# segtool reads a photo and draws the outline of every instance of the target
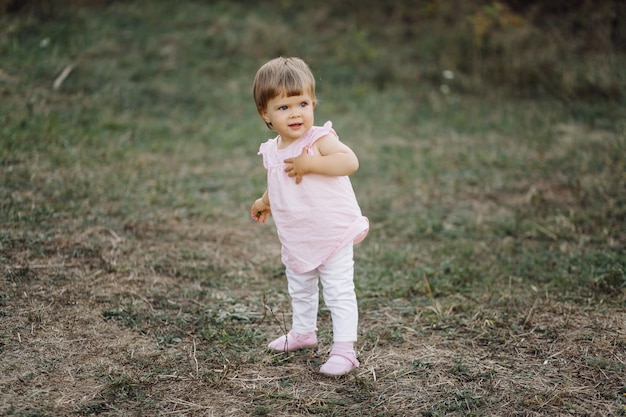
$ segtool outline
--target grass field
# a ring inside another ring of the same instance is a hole
[[[347,18],[326,3],[297,14],[299,3],[164,1],[109,2],[106,6],[65,8],[52,5],[0,18],[0,415],[25,416],[615,416],[626,415],[626,84],[621,70],[625,57],[616,53],[593,62],[579,59],[587,85],[548,93],[542,88],[521,94],[450,64],[451,59],[416,60],[400,26],[361,26],[358,13]],[[249,205],[264,191],[265,177],[257,146],[272,135],[257,114],[249,91],[254,73],[263,62],[279,54],[300,56],[309,62],[318,79],[317,124],[331,119],[341,138],[357,152],[361,167],[351,180],[371,228],[369,237],[355,248],[357,293],[360,307],[359,370],[345,377],[331,380],[316,373],[332,343],[329,312],[322,307],[319,320],[320,348],[293,354],[268,354],[265,344],[290,327],[289,302],[273,224],[259,225],[249,220]],[[417,42],[437,56],[436,37]]]

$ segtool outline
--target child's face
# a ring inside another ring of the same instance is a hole
[[[277,131],[283,141],[289,143],[299,138],[313,126],[315,102],[309,93],[304,93],[300,95],[288,97],[284,95],[275,97],[269,101],[265,110],[261,115],[266,123],[271,123],[273,129]]]

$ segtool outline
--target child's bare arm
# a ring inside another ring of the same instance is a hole
[[[290,177],[296,177],[296,183],[300,183],[304,175],[311,173],[332,176],[339,176],[350,175],[358,170],[359,166],[358,158],[352,150],[338,139],[335,135],[330,134],[317,141],[314,145],[319,153],[319,155],[309,155],[304,148],[302,154],[294,158],[289,158],[284,161],[288,166],[284,169]]]
[[[267,189],[261,198],[257,199],[253,204],[251,208],[251,217],[256,221],[262,223],[266,222],[271,212],[270,204]]]

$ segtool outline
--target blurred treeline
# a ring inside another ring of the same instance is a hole
[[[247,10],[271,10],[273,18],[292,26],[293,36],[273,35],[259,29],[253,38],[241,38],[242,45],[226,52],[268,57],[281,54],[294,54],[288,43],[298,36],[298,25],[310,25],[327,45],[333,45],[333,31],[337,32],[336,53],[329,60],[350,69],[344,78],[358,77],[359,82],[381,88],[391,85],[414,84],[416,80],[431,87],[446,83],[453,84],[456,92],[479,94],[495,91],[517,96],[552,96],[566,101],[583,100],[623,101],[626,95],[626,0],[395,0],[387,1],[365,0],[322,0],[311,2],[292,0],[259,1],[247,0],[225,1]],[[62,19],[68,8],[105,8],[121,0],[0,0],[0,12],[7,16],[28,14],[43,20]],[[186,0],[190,3],[214,5],[220,1]],[[150,7],[151,1],[142,1],[142,7]],[[184,8],[186,2],[178,2],[177,6]]]

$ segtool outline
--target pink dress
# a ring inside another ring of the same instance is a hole
[[[283,149],[277,149],[278,137],[268,140],[260,146],[259,153],[263,158],[264,167],[268,170],[267,178],[268,192],[272,214],[282,246],[282,261],[287,268],[296,273],[308,272],[318,267],[340,249],[350,242],[357,243],[364,239],[369,229],[369,221],[362,214],[348,176],[330,176],[315,174],[304,175],[300,184],[296,184],[294,177],[289,177],[285,171],[285,159],[299,156],[305,146],[312,153],[311,147],[315,141],[331,133],[336,135],[331,122],[326,122],[323,127],[314,126],[300,138]]]

